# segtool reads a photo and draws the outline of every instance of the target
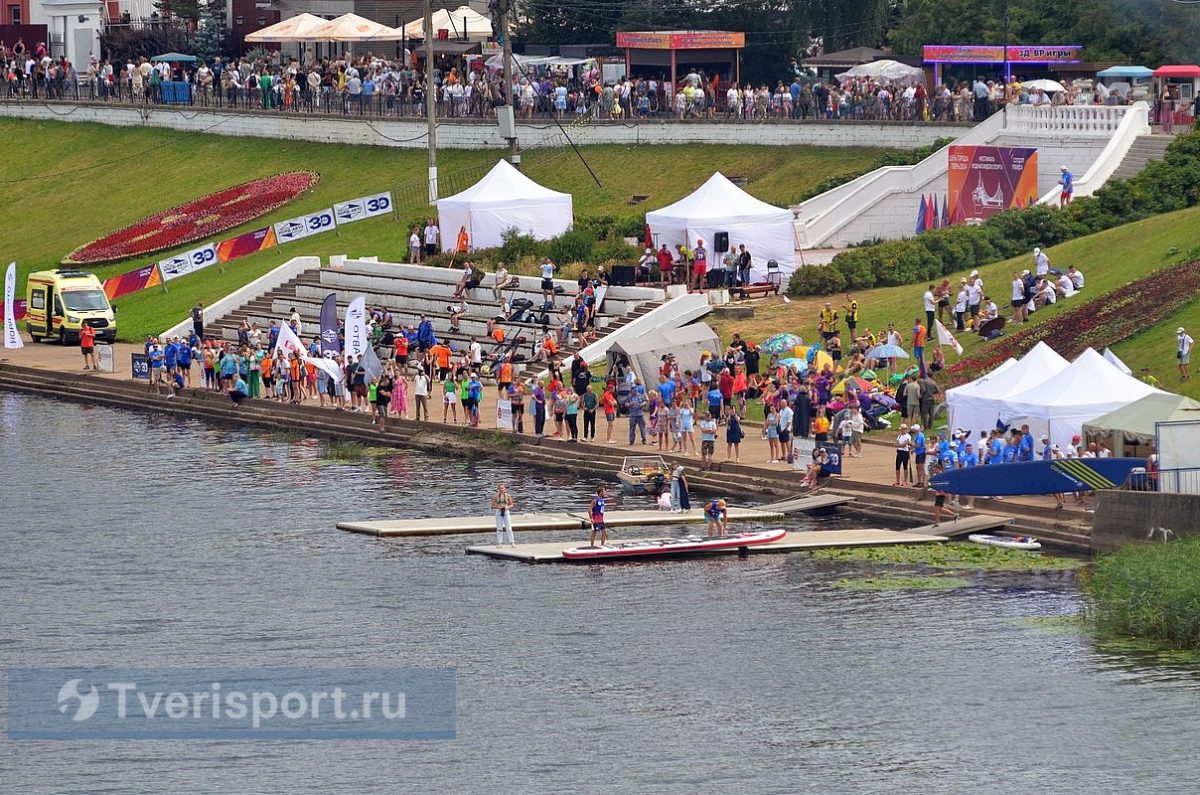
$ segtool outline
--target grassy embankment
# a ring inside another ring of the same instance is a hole
[[[1054,267],[1076,266],[1086,275],[1086,291],[1056,307],[1035,312],[1031,322],[1039,323],[1068,308],[1072,308],[1180,260],[1200,258],[1200,207],[1151,218],[1064,243],[1047,250]],[[1171,317],[1112,347],[1135,372],[1146,366],[1165,388],[1200,398],[1200,381],[1180,382],[1174,366],[1175,328],[1185,325],[1195,337],[1200,328],[1200,285],[1196,285],[1197,298]],[[761,339],[775,332],[792,331],[809,340],[816,338],[817,313],[826,299],[839,307],[846,302],[843,294],[822,298],[793,299],[786,304],[779,298],[758,303],[755,317],[748,321],[723,321],[713,324],[724,339],[737,330],[750,339]],[[860,328],[885,329],[888,322],[896,322],[907,342],[915,318],[923,316],[921,299],[926,283],[861,291],[855,295],[860,304]],[[1033,268],[1032,255],[997,262],[979,269],[985,280],[985,286],[1003,312],[1007,312],[1012,271]],[[986,345],[977,335],[958,334],[967,356]],[[953,274],[951,282],[957,291],[958,280],[969,272]],[[952,364],[958,357],[947,348],[947,361]]]
[[[318,188],[277,211],[220,235],[224,238],[365,194],[412,184],[426,177],[426,151],[206,135],[154,129],[127,129],[85,124],[0,120],[0,137],[23,144],[0,162],[0,255],[18,262],[20,290],[29,271],[56,265],[72,249],[158,211],[242,181],[302,167],[322,174]],[[884,149],[728,146],[586,147],[583,152],[604,187],[598,187],[570,149],[535,150],[522,155],[525,173],[550,188],[572,193],[576,214],[633,216],[680,199],[716,170],[749,178],[749,190],[763,200],[785,205],[828,176],[866,169]],[[168,294],[154,288],[119,300],[121,337],[128,340],[166,328],[181,319],[196,300],[213,301],[295,255],[375,255],[385,258],[404,258],[409,230],[401,221],[421,215],[420,207],[401,209],[400,219],[382,218],[357,223],[328,234],[228,263],[224,273],[215,267],[171,282]],[[440,151],[438,165],[448,184],[455,173],[495,163],[497,152]],[[91,268],[102,279],[178,252],[168,252]],[[649,196],[641,205],[628,204],[633,195]],[[184,251],[208,241],[180,246]]]

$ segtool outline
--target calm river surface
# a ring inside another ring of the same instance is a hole
[[[322,461],[317,442],[0,393],[0,668],[56,666],[457,667],[458,740],[405,742],[13,741],[0,737],[0,792],[347,793],[375,792],[518,793],[1169,793],[1196,791],[1200,726],[1200,670],[1101,650],[1077,631],[1049,631],[1030,619],[1077,614],[1081,600],[1071,574],[980,575],[969,588],[945,592],[855,592],[834,586],[847,566],[788,555],[599,567],[521,565],[464,556],[465,537],[383,540],[336,531],[341,519],[481,513],[495,480],[513,483],[520,508],[586,505],[588,486],[543,474],[402,453],[347,464]]]

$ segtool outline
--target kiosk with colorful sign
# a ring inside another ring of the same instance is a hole
[[[1041,65],[1071,63],[1079,63],[1082,45],[989,45],[924,45],[923,50],[923,63],[933,65],[935,85],[942,82],[942,66],[946,64],[967,64],[971,65],[988,64],[1002,65],[1006,83],[1011,80],[1012,65]]]
[[[656,78],[661,73],[669,73],[672,86],[678,86],[679,70],[695,68],[703,73],[716,72],[721,75],[722,84],[740,83],[740,52],[745,46],[745,33],[722,31],[664,31],[660,32],[618,32],[616,38],[617,48],[624,48],[626,75],[642,75]]]

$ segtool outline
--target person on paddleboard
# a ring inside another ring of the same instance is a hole
[[[707,536],[723,536],[727,534],[728,528],[728,508],[725,499],[710,499],[705,511],[708,522],[707,531]]]
[[[595,548],[597,532],[600,534],[600,546],[605,546],[607,541],[607,532],[604,519],[605,501],[605,487],[599,486],[595,496],[592,500],[589,512],[592,527],[589,545]]]

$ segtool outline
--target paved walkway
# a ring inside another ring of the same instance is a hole
[[[63,348],[53,343],[32,344],[26,338],[26,347],[18,350],[0,350],[0,361],[8,360],[17,365],[67,372],[79,371],[81,376],[129,380],[131,376],[131,353],[143,351],[140,346],[122,343],[114,345],[115,373],[84,373],[78,347]],[[890,433],[880,432],[867,439],[863,445],[862,457],[843,457],[843,479],[889,488],[895,479],[894,456]],[[757,425],[745,424],[745,438],[736,457],[728,457],[723,426],[719,428],[715,460],[717,464],[737,461],[740,465],[780,474],[792,469],[787,463],[770,463],[769,446]],[[656,444],[628,444],[628,419],[620,416],[613,424],[613,444],[607,444],[607,423],[601,414],[598,419],[595,444],[629,455],[659,454],[660,450]],[[991,500],[979,500],[975,507],[981,511],[1020,516],[1020,505],[1045,510],[1053,508],[1054,500],[1049,496],[1030,496]],[[482,428],[494,428],[496,389],[485,386],[483,405],[480,412]],[[1086,517],[1082,508],[1069,501],[1063,515],[1077,521]],[[441,424],[440,388],[436,388],[438,403],[431,401],[435,425]],[[202,386],[202,373],[194,366],[192,384]],[[527,413],[525,425],[526,434],[533,434],[532,413]],[[693,459],[697,468],[700,459],[696,452],[679,453],[685,459]],[[546,431],[548,435],[554,433],[553,420],[547,420]],[[459,405],[459,425],[463,424],[463,410]],[[916,489],[909,489],[915,502],[919,495]],[[581,444],[580,455],[586,455],[587,445]],[[410,378],[410,414],[412,418],[411,382]],[[802,472],[795,475],[798,486]],[[694,434],[699,445],[699,431]],[[670,453],[669,446],[660,452]],[[315,398],[307,402],[315,406]],[[582,432],[582,414],[579,421]]]

